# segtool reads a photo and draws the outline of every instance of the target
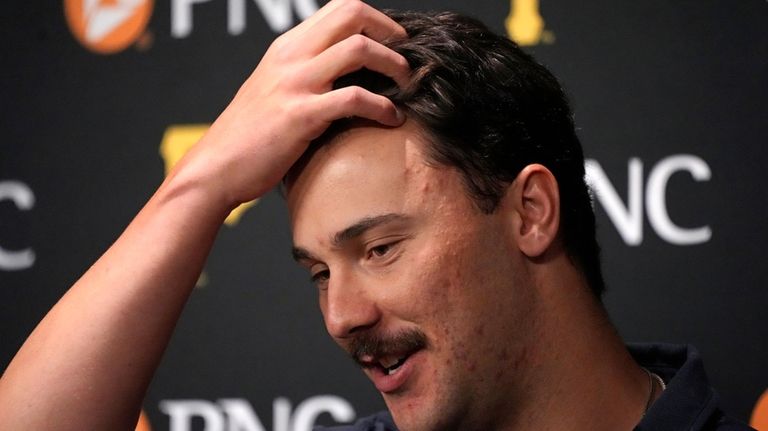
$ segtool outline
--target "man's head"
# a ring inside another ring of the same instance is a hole
[[[411,87],[399,90],[386,78],[362,71],[344,78],[338,85],[360,85],[391,96],[410,118],[402,127],[390,129],[358,121],[339,122],[319,140],[292,172],[287,196],[292,220],[296,259],[309,269],[319,289],[320,303],[328,331],[364,368],[382,394],[401,429],[444,429],[461,424],[473,430],[494,425],[492,420],[516,415],[510,404],[522,407],[535,382],[529,370],[536,369],[544,318],[540,304],[546,271],[581,273],[597,293],[602,290],[594,232],[594,220],[583,176],[583,159],[565,99],[555,78],[510,42],[492,34],[475,21],[452,14],[391,13],[409,32],[409,38],[390,45],[408,59],[415,73]]]
[[[584,180],[584,157],[574,126],[567,98],[555,77],[509,39],[495,34],[477,20],[449,12],[429,13],[389,11],[389,15],[406,29],[410,38],[391,42],[389,46],[407,58],[414,72],[411,87],[399,90],[391,80],[381,75],[363,71],[341,78],[337,86],[359,85],[389,96],[423,127],[431,140],[430,158],[437,163],[458,168],[463,174],[468,191],[482,211],[493,212],[506,188],[524,167],[533,163],[543,164],[554,174],[560,190],[561,208],[561,237],[569,254],[582,271],[595,295],[600,299],[604,288],[595,233],[595,221],[589,193]],[[339,128],[332,128],[330,134],[337,133]]]

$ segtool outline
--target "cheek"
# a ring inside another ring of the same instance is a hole
[[[473,372],[478,365],[476,358],[478,351],[496,355],[501,362],[507,362],[512,354],[498,345],[497,341],[519,329],[520,321],[526,313],[524,309],[529,302],[524,293],[519,291],[526,284],[517,279],[507,252],[493,236],[483,235],[483,230],[479,229],[468,233],[452,231],[445,236],[452,239],[440,241],[440,253],[436,253],[434,248],[425,248],[418,256],[418,272],[412,289],[420,294],[411,294],[409,298],[414,321],[429,331],[434,338],[437,349],[444,353],[445,361],[456,361],[451,365]]]
[[[456,262],[456,255],[435,253],[434,248],[426,247],[421,249],[410,263],[410,274],[407,278],[409,282],[408,300],[411,304],[411,308],[416,314],[421,316],[419,320],[432,321],[453,308],[452,303],[457,299],[455,294],[460,288],[460,277],[461,271]]]
[[[434,247],[425,247],[419,250],[409,263],[410,267],[407,286],[400,296],[403,302],[404,318],[418,325],[438,342],[435,348],[448,344],[441,341],[458,337],[458,331],[474,317],[476,306],[472,304],[476,296],[473,292],[476,288],[478,283],[482,283],[482,275],[473,274],[470,263],[471,258],[453,241],[442,241],[437,253]]]

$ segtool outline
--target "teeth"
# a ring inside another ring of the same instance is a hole
[[[385,369],[385,371],[387,375],[391,375],[397,373],[403,361],[400,361],[391,367]]]
[[[389,357],[380,360],[379,363],[383,368],[388,369],[392,367],[402,360],[402,358],[393,357]]]
[[[405,357],[395,360],[394,362],[380,361],[380,365],[384,368],[384,370],[387,375],[391,375],[397,372],[402,364],[405,362],[406,358]],[[385,365],[386,362],[390,365]]]

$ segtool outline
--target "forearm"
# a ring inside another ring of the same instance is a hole
[[[403,87],[409,82],[410,70],[405,58],[381,44],[387,39],[407,37],[404,29],[382,13],[357,0],[330,1],[319,12],[278,38],[226,109],[199,143],[176,165],[175,170],[110,249],[89,270],[52,309],[28,339],[0,380],[0,425],[5,429],[130,429],[152,375],[224,218],[235,205],[259,197],[275,186],[307,148],[336,119],[359,116],[395,128],[406,120],[389,98],[357,87],[334,88],[333,83],[342,75],[364,67],[387,75]]]
[[[37,327],[0,379],[0,424],[11,429],[130,429],[133,425],[147,386],[167,344],[182,308],[200,272],[220,225],[227,213],[227,206],[219,202],[211,202],[211,194],[193,186],[167,181],[146,205],[116,242],[66,294]],[[96,412],[92,406],[111,406]]]

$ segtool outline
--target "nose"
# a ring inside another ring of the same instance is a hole
[[[347,272],[335,271],[329,280],[326,293],[321,305],[327,330],[331,336],[338,339],[348,337],[373,327],[381,320],[381,311],[362,281]]]

